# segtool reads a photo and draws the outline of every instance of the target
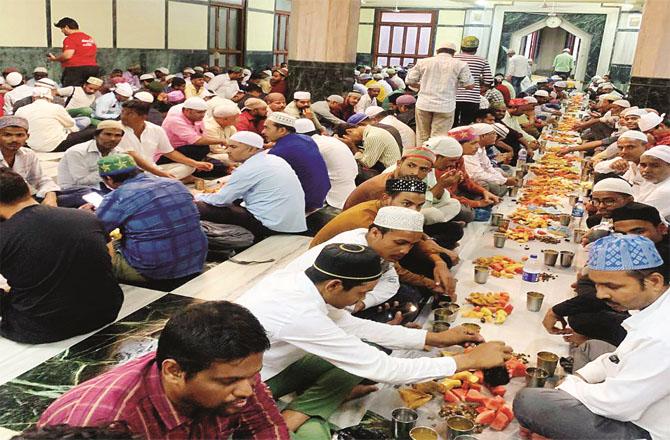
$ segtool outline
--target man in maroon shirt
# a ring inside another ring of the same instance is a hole
[[[63,41],[63,51],[60,55],[56,56],[50,53],[48,55],[49,61],[56,61],[60,62],[63,69],[61,80],[63,87],[72,86],[82,86],[90,76],[99,77],[99,69],[96,59],[97,47],[94,39],[90,36],[80,31],[78,23],[73,19],[68,17],[64,17],[54,24],[66,37]]]
[[[250,131],[262,135],[268,111],[268,106],[265,101],[258,98],[250,98],[246,100],[245,105],[237,121],[236,126],[237,131]]]
[[[148,439],[219,439],[240,438],[256,440],[289,439],[288,429],[273,400],[268,388],[260,379],[263,354],[270,346],[265,331],[257,319],[244,307],[224,300],[193,305],[174,316],[168,321],[160,336],[157,351],[126,363],[77,386],[50,405],[40,418],[38,427],[62,424],[77,426],[96,426],[114,421],[126,422],[135,435]]]

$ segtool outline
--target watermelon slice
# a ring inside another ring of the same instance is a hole
[[[514,415],[512,410],[509,406],[505,405],[503,405],[499,410],[499,412],[501,412],[505,414],[510,420],[514,418]]]
[[[500,385],[498,386],[489,388],[489,391],[495,396],[504,396],[506,392],[506,388],[504,385]]]
[[[500,431],[504,430],[510,423],[511,421],[503,412],[499,411],[498,411],[494,419],[490,424],[490,426],[493,430]]]
[[[472,390],[481,391],[482,387],[483,386],[479,383],[470,383],[469,385],[469,389]]]
[[[504,307],[503,309],[509,316],[512,313],[513,309],[513,305],[511,303],[507,303]]]
[[[484,404],[488,409],[499,410],[505,403],[504,399],[499,396],[496,396],[492,398],[487,398],[484,402]]]
[[[479,383],[483,383],[484,382],[484,378],[483,371],[481,370],[477,370],[473,373],[479,378]]]
[[[475,411],[479,414],[480,414],[485,411],[486,411],[490,410],[484,405],[480,405],[480,406],[475,407]]]
[[[472,389],[467,392],[467,393],[465,397],[465,401],[469,402],[473,402],[481,404],[485,404],[484,403],[488,398],[484,395],[478,391]]]
[[[461,401],[465,401],[467,390],[465,390],[461,388],[456,388],[451,390],[459,399]]]
[[[444,392],[444,401],[447,402],[453,403],[457,403],[461,402],[461,400],[452,390],[448,390]]]
[[[478,415],[475,420],[475,423],[485,425],[489,425],[495,420],[496,416],[496,412],[493,410],[486,410]]]

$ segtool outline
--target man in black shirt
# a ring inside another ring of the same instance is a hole
[[[39,205],[30,195],[28,186],[23,178],[9,168],[2,167],[0,173],[0,274],[7,279],[10,288],[9,292],[0,291],[0,335],[15,341],[25,343],[44,343],[58,341],[97,329],[115,320],[123,301],[123,293],[113,276],[110,257],[107,250],[105,229],[96,217],[84,211]]]

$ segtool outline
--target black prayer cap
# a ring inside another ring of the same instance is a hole
[[[427,184],[415,177],[405,176],[407,177],[396,178],[398,179],[389,178],[386,182],[385,191],[390,194],[393,194],[401,192],[410,192],[422,194],[425,194],[427,190]]]
[[[312,266],[317,271],[335,278],[365,282],[375,280],[381,277],[382,273],[382,268],[381,259],[377,253],[369,247],[357,244],[339,243],[334,243],[326,246],[320,252]]]
[[[656,226],[661,223],[661,218],[659,212],[655,207],[645,204],[637,202],[632,202],[624,206],[616,209],[612,211],[611,216],[613,222],[628,220],[638,220],[647,221]]]

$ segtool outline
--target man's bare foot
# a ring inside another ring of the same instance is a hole
[[[378,387],[375,385],[356,385],[344,401],[348,401],[356,399],[362,397],[378,390]]]

